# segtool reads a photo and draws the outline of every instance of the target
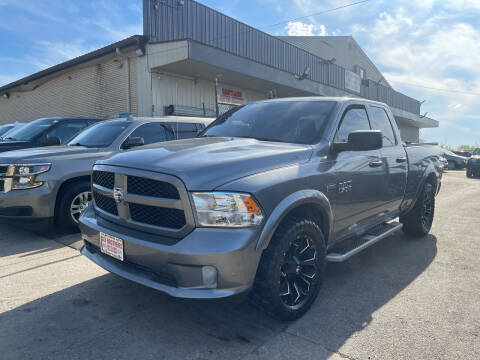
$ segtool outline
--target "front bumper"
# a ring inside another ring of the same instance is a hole
[[[55,205],[55,196],[50,187],[43,185],[37,188],[21,190],[15,190],[5,193],[0,193],[0,222],[17,223],[35,229],[40,228],[44,228],[52,225],[54,217]]]
[[[219,229],[197,228],[181,240],[175,240],[130,229],[114,224],[96,216],[92,206],[85,211],[80,220],[80,227],[85,244],[81,253],[103,268],[124,278],[161,291],[174,297],[204,299],[221,298],[236,295],[252,288],[261,254],[254,249],[261,230],[257,228],[237,229]],[[100,252],[100,231],[122,239],[124,248],[124,261],[122,262]],[[203,266],[215,267],[217,274],[217,280],[214,286],[207,286],[202,271]]]

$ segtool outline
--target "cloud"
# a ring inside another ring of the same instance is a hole
[[[323,36],[327,35],[326,29],[324,25],[308,24],[304,23],[300,21],[289,21],[285,28],[289,36]]]
[[[467,134],[473,135],[475,131],[466,131],[467,127],[462,125],[465,119],[480,119],[479,111],[480,85],[480,57],[475,55],[480,54],[480,29],[467,22],[466,17],[457,12],[446,12],[446,7],[461,6],[459,1],[449,1],[440,8],[433,6],[430,13],[418,12],[400,7],[381,12],[371,24],[358,23],[351,26],[354,34],[376,65],[380,68],[387,79],[396,89],[421,100],[427,100],[422,107],[423,112],[428,111],[430,117],[440,120],[440,127],[452,129],[449,135],[464,139]],[[425,131],[431,135],[439,129]],[[445,91],[434,90],[435,88],[449,90]],[[434,88],[425,89],[420,86]],[[471,7],[475,4],[465,4]]]

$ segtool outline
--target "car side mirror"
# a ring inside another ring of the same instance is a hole
[[[61,145],[61,139],[58,137],[47,137],[45,141],[45,146],[56,146]]]
[[[347,143],[334,143],[333,148],[335,152],[352,151],[364,151],[381,149],[383,145],[383,133],[379,130],[357,130],[359,131],[354,131],[349,134]]]
[[[123,149],[130,149],[135,147],[144,146],[145,142],[144,143],[144,138],[140,137],[130,137],[126,139],[123,145]]]

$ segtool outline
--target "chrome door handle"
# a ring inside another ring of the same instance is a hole
[[[373,160],[375,161],[371,161],[369,164],[370,167],[379,167],[383,165],[383,161],[381,160]]]
[[[396,162],[399,163],[403,163],[407,161],[407,158],[405,157],[400,157],[396,159]]]

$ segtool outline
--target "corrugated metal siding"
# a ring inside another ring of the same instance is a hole
[[[402,140],[405,141],[415,142],[419,142],[419,128],[402,124],[398,124],[398,122],[397,122],[401,135]]]
[[[194,1],[190,0],[185,0],[183,5],[179,5],[178,0],[168,0],[162,1],[144,0],[144,12],[148,24],[144,24],[145,34],[152,42],[160,42],[185,39],[191,39],[258,62],[294,74],[302,74],[306,66],[311,68],[308,78],[314,81],[347,91],[345,87],[345,69],[335,64],[321,64],[321,58],[282,40],[262,32]],[[419,102],[385,86],[379,85],[378,98],[370,99],[383,101],[392,106],[398,107],[403,110],[419,114]],[[377,94],[363,88],[361,92],[368,92],[372,96]]]
[[[173,104],[173,105],[188,106],[198,108],[215,109],[215,101],[214,82],[205,80],[196,80],[173,74],[164,74],[152,76],[152,92],[154,104],[154,115],[159,116],[163,115],[164,107]],[[265,95],[248,90],[240,89],[234,86],[224,85],[227,87],[236,90],[242,90],[245,96],[246,102],[251,102],[264,99]]]
[[[42,84],[33,90],[22,92],[11,92],[10,99],[0,98],[0,123],[19,121],[23,122],[42,117],[57,116],[85,116],[104,117],[126,111],[126,71],[124,66],[120,67],[120,61],[108,60],[85,68],[76,69],[58,76]],[[134,56],[130,59],[131,111],[135,115],[137,111],[136,69]]]

